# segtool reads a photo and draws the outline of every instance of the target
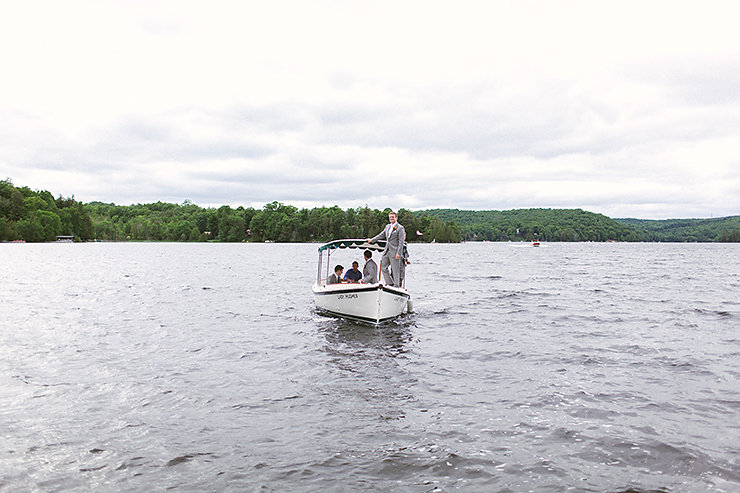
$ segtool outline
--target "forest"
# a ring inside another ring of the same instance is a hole
[[[522,209],[503,211],[475,211],[451,209],[437,209],[424,212],[458,224],[464,241],[510,241],[538,239],[545,241],[633,241],[656,242],[740,242],[740,216],[706,219],[669,219],[665,220],[617,219],[579,209]]]
[[[740,242],[740,215],[719,218],[701,219],[678,219],[656,220],[632,219],[615,219],[620,223],[633,228],[644,241],[677,242]]]
[[[126,241],[323,242],[339,238],[362,238],[374,236],[385,226],[389,209],[382,210],[365,207],[342,209],[338,206],[301,209],[275,201],[264,205],[261,209],[224,206],[216,208],[203,208],[187,200],[180,204],[159,202],[146,204],[122,205],[99,202],[82,203],[71,197],[54,196],[48,191],[14,186],[10,179],[0,181],[0,241],[21,241],[33,242],[54,241],[58,235],[74,236],[75,241]],[[736,242],[740,242],[740,216],[709,219],[677,219],[663,220],[617,219],[579,209],[540,209],[499,210],[477,211],[453,209],[433,209],[420,211],[398,210],[399,222],[405,226],[410,242],[508,241],[597,241]]]
[[[72,198],[54,197],[48,190],[34,191],[27,187],[16,187],[7,179],[0,182],[0,241],[24,241],[31,242],[54,241],[58,235],[74,236],[76,241],[100,240],[109,241],[211,241],[234,242],[250,241],[303,242],[323,242],[339,238],[362,238],[374,236],[386,226],[389,209],[381,210],[365,207],[342,209],[337,206],[302,209],[276,202],[267,203],[262,209],[224,206],[217,208],[203,208],[187,200],[180,204],[159,202],[147,204],[119,205],[99,202],[81,203]],[[399,209],[399,222],[405,226],[409,241],[460,242],[458,225],[428,214]],[[417,231],[424,231],[424,235],[416,235]]]
[[[74,236],[77,240],[84,241],[95,238],[93,225],[89,214],[84,204],[71,198],[64,198],[59,196],[56,200],[49,191],[34,191],[27,187],[14,187],[10,179],[0,181],[0,241],[8,241],[21,240],[32,242],[55,241],[57,235],[63,235]]]
[[[433,209],[424,212],[436,216],[445,221],[451,221],[459,224],[462,237],[467,241],[528,241],[536,238],[543,241],[563,241],[567,242],[590,241],[643,241],[641,234],[629,225],[621,224],[606,216],[578,209],[523,209],[500,211],[491,210],[485,211],[476,211],[452,209]]]
[[[104,240],[191,241],[206,241],[213,240],[229,242],[253,241],[298,242],[324,242],[339,238],[364,238],[373,236],[380,232],[387,223],[387,216],[390,209],[381,210],[365,207],[343,210],[337,206],[301,209],[278,202],[271,202],[260,209],[224,206],[217,208],[203,208],[186,201],[181,205],[159,202],[150,204],[123,206],[93,202],[86,206],[94,225],[95,237]],[[407,233],[407,241],[423,241],[427,238],[442,242],[458,242],[460,238],[458,226],[426,214],[400,209],[398,213],[399,222],[405,226]],[[424,235],[416,235],[416,231],[424,231]]]

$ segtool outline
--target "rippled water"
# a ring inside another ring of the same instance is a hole
[[[174,489],[186,491],[565,491],[740,491],[740,245],[664,244],[546,244],[538,249],[515,244],[412,245],[408,281],[417,312],[377,329],[315,314],[309,288],[316,275],[316,244],[127,244],[0,245],[0,491],[140,491]]]

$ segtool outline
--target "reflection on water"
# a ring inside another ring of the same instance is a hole
[[[376,327],[341,319],[332,318],[319,323],[318,327],[326,342],[322,349],[326,355],[330,373],[334,378],[327,382],[323,390],[335,395],[337,400],[343,402],[342,413],[359,414],[365,417],[375,417],[381,424],[385,421],[404,418],[404,406],[413,399],[412,390],[416,378],[399,363],[412,340],[411,323],[401,319]],[[388,431],[381,428],[373,431],[376,439],[386,440]],[[364,440],[369,441],[369,435]]]
[[[377,350],[380,354],[384,350],[391,356],[405,352],[404,346],[412,341],[412,331],[415,326],[414,315],[402,315],[395,320],[386,322],[378,326],[364,324],[341,318],[327,318],[316,324],[318,329],[332,346],[339,345]]]

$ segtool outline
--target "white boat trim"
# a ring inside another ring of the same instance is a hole
[[[405,289],[381,284],[365,284],[350,283],[346,284],[319,285],[314,283],[313,290],[317,310],[335,316],[376,324],[398,317],[405,310],[410,299],[410,295]]]

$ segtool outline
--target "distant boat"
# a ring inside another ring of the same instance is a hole
[[[533,239],[531,245],[534,247],[539,247],[540,245],[540,243],[538,239]]]
[[[384,285],[378,281],[371,283],[350,283],[326,284],[330,271],[330,258],[333,250],[346,248],[363,250],[382,251],[385,247],[385,241],[379,241],[375,243],[368,243],[362,239],[344,239],[333,241],[320,246],[318,250],[319,254],[317,279],[312,288],[316,307],[319,311],[332,315],[374,324],[380,323],[397,317],[406,311],[411,312],[411,297],[405,287],[399,287]],[[324,269],[324,253],[326,253],[326,266]]]
[[[73,243],[74,241],[74,236],[58,235],[56,237],[56,243]]]

